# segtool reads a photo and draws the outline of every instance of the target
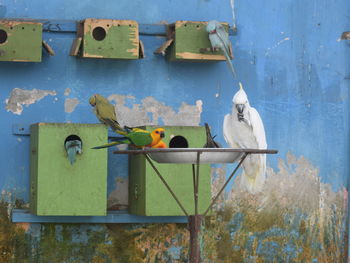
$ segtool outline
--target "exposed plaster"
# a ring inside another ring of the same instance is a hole
[[[194,126],[199,126],[203,103],[201,100],[197,100],[195,105],[189,105],[183,102],[177,112],[171,107],[170,107],[150,96],[142,99],[141,104],[133,103],[131,107],[126,106],[127,101],[135,102],[135,96],[128,96],[113,94],[107,98],[116,102],[116,112],[118,121],[122,125],[134,126],[151,125],[159,125],[161,120],[163,125],[169,125]]]
[[[291,39],[288,37],[286,37],[276,43],[275,45],[269,48],[268,47],[265,53],[265,56],[269,55],[269,53],[271,50],[276,48],[280,45],[286,41],[288,41]]]
[[[70,99],[72,98],[67,98],[65,101],[65,102],[64,106],[65,110],[66,113],[70,113],[74,111],[76,106],[79,104],[79,100],[76,98]]]
[[[109,194],[107,204],[108,209],[118,209],[118,210],[122,209],[126,209],[128,206],[128,178],[120,177],[116,177],[115,180],[116,184],[116,188]]]
[[[30,106],[28,105],[33,104],[35,103],[43,98],[48,95],[54,96],[56,95],[56,91],[52,90],[40,90],[38,89],[28,90],[17,88],[16,88],[12,90],[12,91],[9,98],[5,100],[6,104],[6,107],[7,111],[10,111],[15,114],[20,115],[22,114],[23,108],[22,104],[23,105]]]
[[[66,88],[64,92],[64,95],[67,96],[71,93],[71,89],[70,88]]]

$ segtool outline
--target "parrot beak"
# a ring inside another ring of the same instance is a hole
[[[244,108],[245,107],[244,104],[236,104],[236,108],[239,114],[243,114]]]
[[[89,102],[91,106],[95,106],[96,105],[96,101],[95,96],[92,96],[89,100]]]
[[[163,138],[165,137],[165,133],[164,132],[160,132],[160,137]]]

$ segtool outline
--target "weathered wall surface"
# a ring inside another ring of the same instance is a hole
[[[0,63],[0,99],[2,103],[0,112],[1,166],[0,186],[1,194],[0,215],[0,262],[123,262],[186,262],[188,234],[184,225],[93,225],[61,224],[12,224],[7,217],[11,207],[27,207],[29,196],[29,137],[12,135],[12,125],[17,123],[28,124],[39,122],[68,122],[97,123],[87,99],[94,93],[100,93],[114,102],[121,123],[131,125],[156,124],[179,125],[202,125],[207,121],[220,142],[226,146],[221,132],[224,114],[231,112],[231,100],[238,87],[237,80],[242,82],[252,105],[258,110],[264,122],[269,148],[279,149],[279,156],[268,156],[268,178],[261,194],[252,195],[239,188],[239,177],[217,206],[217,214],[206,222],[203,236],[204,262],[347,262],[347,244],[349,133],[349,117],[350,43],[337,40],[342,32],[350,30],[350,2],[345,0],[276,1],[215,1],[209,0],[187,1],[91,1],[26,1],[0,0],[0,17],[11,18],[83,19],[88,17],[126,19],[134,19],[141,23],[161,23],[182,20],[204,21],[214,19],[232,23],[233,2],[237,20],[238,34],[232,37],[235,58],[233,62],[238,76],[234,81],[224,63],[170,63],[151,53],[165,41],[163,37],[141,36],[146,52],[146,58],[138,61],[124,61],[77,59],[68,55],[75,34],[65,33],[44,33],[44,37],[57,53],[54,57],[43,56],[43,63]],[[110,208],[121,209],[127,207],[127,157],[109,155],[108,196]],[[213,169],[213,191],[233,166],[216,165]]]

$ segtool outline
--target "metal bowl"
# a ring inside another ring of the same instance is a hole
[[[198,148],[195,148],[193,152],[185,151],[187,152],[161,152],[149,153],[149,156],[155,161],[159,163],[174,163],[193,164],[197,164],[197,154]],[[222,152],[216,151],[218,152],[200,152],[200,164],[224,163],[232,163],[240,159],[243,153],[241,152]],[[191,148],[186,148],[187,150],[191,150]]]

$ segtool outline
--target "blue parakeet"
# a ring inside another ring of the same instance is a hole
[[[209,34],[209,39],[211,43],[211,45],[213,49],[217,49],[217,48],[222,50],[226,59],[228,65],[232,73],[234,78],[236,77],[235,71],[231,61],[230,53],[231,45],[229,38],[228,31],[227,33],[223,25],[218,22],[214,20],[212,20],[208,22],[206,29]]]
[[[80,140],[69,140],[65,142],[65,148],[67,152],[67,155],[69,161],[72,166],[76,160],[76,155],[82,153],[82,144]]]

